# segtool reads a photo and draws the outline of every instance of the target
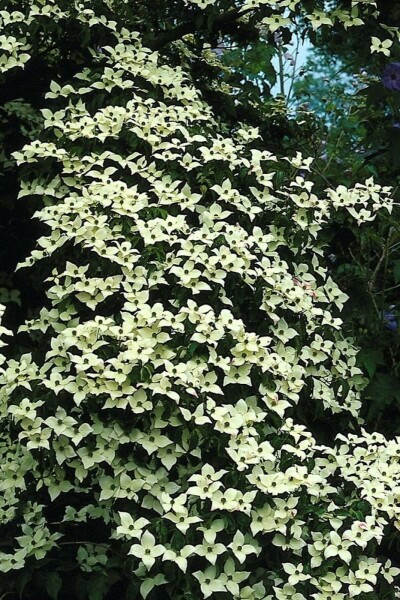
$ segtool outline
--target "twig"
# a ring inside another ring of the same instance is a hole
[[[159,35],[152,39],[145,38],[143,42],[145,46],[153,50],[159,50],[169,43],[180,39],[186,35],[196,32],[196,20],[194,19],[189,21],[174,29],[164,31]],[[253,7],[242,11],[238,9],[231,10],[217,16],[213,22],[212,29],[214,32],[217,28],[230,23],[235,20],[254,10]]]
[[[285,99],[284,73],[284,68],[282,51],[282,47],[279,45],[277,45],[278,47],[279,72],[280,93]]]
[[[388,237],[385,246],[385,259],[384,264],[383,285],[381,306],[382,308],[382,315],[384,308],[386,291],[385,286],[388,265],[389,253],[389,248],[391,239],[394,231],[394,227],[390,227],[388,234]]]
[[[387,288],[381,292],[376,292],[380,294],[382,293],[386,293],[386,292],[394,290],[400,288],[400,284],[398,284],[389,288]]]
[[[378,317],[382,316],[381,315],[377,304],[375,300],[374,295],[370,288],[371,279],[369,283],[368,281],[368,287],[370,294],[371,299],[375,309]],[[354,261],[359,267],[363,272],[365,272],[365,268],[363,266],[358,260],[357,258],[352,251],[350,247],[349,249],[349,253]]]
[[[333,186],[333,184],[327,179],[323,173],[319,171],[320,170],[313,165],[310,165],[311,172],[312,171],[313,171],[318,175],[323,178],[323,179],[329,186],[331,189]]]
[[[297,35],[297,42],[294,59],[293,69],[290,86],[288,92],[287,99],[287,103],[289,103],[291,96],[292,91],[293,89],[294,81],[296,73],[296,68],[299,54],[300,40],[300,39]]]
[[[385,259],[386,253],[386,245],[383,245],[383,250],[376,266],[368,283],[368,286],[370,294],[372,295],[374,290],[375,282],[379,271]]]

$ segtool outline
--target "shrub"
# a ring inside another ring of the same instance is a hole
[[[347,297],[330,277],[324,256],[323,230],[338,211],[347,212],[361,227],[381,210],[392,210],[391,190],[371,179],[313,194],[312,161],[299,154],[271,153],[257,126],[222,117],[206,98],[212,89],[229,103],[236,95],[222,83],[217,59],[190,37],[193,22],[200,39],[211,39],[222,30],[226,36],[271,18],[271,2],[249,0],[236,9],[231,2],[192,1],[158,4],[162,24],[173,14],[176,27],[147,38],[140,3],[135,17],[123,2],[21,6],[19,12],[1,14],[8,38],[3,70],[18,68],[29,61],[32,41],[46,19],[52,18],[55,40],[65,26],[86,49],[74,77],[52,81],[46,94],[42,129],[36,138],[12,154],[20,169],[20,196],[39,197],[39,206],[34,215],[45,227],[35,249],[18,266],[41,276],[47,300],[39,313],[19,327],[0,376],[2,408],[1,447],[4,467],[1,472],[3,545],[0,563],[3,589],[31,599],[40,596],[89,598],[122,597],[286,599],[394,598],[393,582],[400,570],[392,566],[384,543],[396,533],[400,443],[362,429],[360,393],[368,381],[356,365],[357,347],[342,332],[341,310]],[[349,26],[355,12],[337,11],[328,18],[313,1],[307,17],[314,29],[339,19]],[[322,444],[317,422],[307,414],[310,406],[318,418],[330,419],[336,438]],[[276,3],[294,18],[303,10],[295,0]],[[371,19],[370,3],[359,3],[359,14]],[[202,70],[212,75],[207,85],[195,79]],[[339,433],[337,421],[348,425]],[[175,41],[168,52],[162,45]]]

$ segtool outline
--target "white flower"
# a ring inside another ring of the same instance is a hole
[[[204,538],[203,543],[196,546],[195,551],[199,556],[203,556],[213,565],[215,565],[218,556],[226,551],[226,548],[223,544],[215,542],[216,536],[216,532],[211,530],[205,530],[204,533]]]
[[[154,536],[149,532],[145,531],[141,537],[140,544],[136,544],[132,545],[128,553],[142,560],[142,561],[148,570],[153,566],[155,562],[155,558],[161,556],[166,550],[164,546],[160,544],[156,545]]]
[[[301,564],[296,565],[289,563],[283,563],[282,565],[285,572],[289,574],[288,581],[289,585],[295,586],[300,581],[306,581],[312,577],[303,573],[303,565]]]
[[[372,53],[376,52],[385,54],[386,56],[390,56],[390,52],[389,48],[393,45],[393,41],[389,39],[386,39],[383,41],[376,37],[371,37],[371,45],[370,49]]]
[[[306,600],[302,593],[296,592],[296,588],[288,584],[284,584],[283,588],[274,587],[275,597],[278,600]],[[270,596],[269,599],[273,600],[273,597]]]
[[[269,31],[273,33],[274,32],[280,28],[289,25],[291,22],[289,18],[282,17],[281,15],[276,14],[270,17],[267,17],[262,20],[262,24],[264,24],[268,26]]]
[[[194,577],[199,581],[202,593],[204,598],[208,598],[210,596],[215,592],[226,592],[226,583],[227,579],[225,573],[217,576],[217,572],[215,566],[209,566],[204,572],[200,571],[193,572]]]
[[[226,587],[229,592],[235,595],[239,595],[240,589],[238,584],[242,582],[248,578],[251,572],[245,571],[237,571],[236,569],[234,560],[230,557],[226,562],[224,566],[224,572],[226,576]]]
[[[322,25],[327,25],[332,26],[333,23],[331,19],[324,13],[320,11],[316,11],[310,15],[306,15],[306,18],[310,20],[313,28],[314,30],[318,28]]]
[[[387,560],[382,569],[381,573],[388,583],[393,583],[395,577],[397,577],[400,573],[400,569],[397,567],[393,567],[390,560]]]
[[[183,533],[185,534],[189,528],[191,524],[200,522],[203,520],[199,517],[195,516],[189,516],[187,508],[183,507],[178,507],[174,504],[172,508],[174,512],[170,512],[164,515],[164,519],[165,518],[175,523],[175,527]]]
[[[232,551],[234,555],[241,564],[246,560],[246,556],[253,553],[258,555],[260,551],[258,544],[255,539],[248,535],[244,536],[242,532],[237,531],[232,542],[228,546]],[[250,541],[253,543],[245,543]]]
[[[366,593],[374,591],[373,586],[368,583],[362,580],[358,579],[354,573],[350,571],[349,575],[346,579],[349,584],[349,596],[354,597],[359,595],[364,592]]]
[[[193,4],[203,9],[212,4],[216,1],[214,0],[184,0],[186,4]]]
[[[367,560],[361,560],[358,566],[358,568],[355,572],[355,577],[359,578],[359,579],[368,581],[376,585],[377,580],[376,576],[380,569],[382,565],[378,562],[372,559]]]
[[[195,551],[195,547],[191,545],[186,545],[179,550],[175,550],[169,549],[165,550],[162,560],[164,561],[167,560],[171,561],[177,564],[180,569],[186,574],[187,568],[187,558],[192,555]]]
[[[325,558],[329,558],[333,557],[338,556],[346,563],[350,563],[352,556],[348,548],[348,547],[352,545],[350,541],[342,539],[335,531],[331,531],[329,535],[330,539],[330,544],[325,548],[324,553]]]
[[[144,527],[149,524],[148,520],[142,517],[134,521],[132,517],[129,513],[125,512],[118,512],[121,521],[121,525],[117,527],[116,532],[118,536],[122,536],[134,538],[140,538]]]

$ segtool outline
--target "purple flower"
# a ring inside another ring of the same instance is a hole
[[[396,331],[397,327],[398,327],[398,323],[396,319],[396,315],[393,312],[389,311],[384,311],[383,316],[386,328],[392,331]],[[389,307],[392,308],[396,308],[394,307]]]
[[[396,90],[400,91],[400,62],[394,62],[387,65],[383,73],[382,78],[382,83],[387,89]]]

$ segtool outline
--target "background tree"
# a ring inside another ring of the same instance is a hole
[[[345,332],[340,312],[347,297],[332,279],[324,254],[329,224],[349,214],[360,226],[392,208],[391,189],[369,179],[348,188],[324,188],[312,170],[312,161],[291,146],[304,124],[288,116],[281,102],[267,106],[237,69],[228,73],[211,50],[218,44],[246,46],[248,38],[274,44],[277,23],[289,40],[291,23],[313,29],[353,18],[343,9],[325,15],[323,2],[190,0],[154,4],[117,2],[55,3],[10,2],[1,14],[4,29],[3,92],[14,112],[28,80],[43,72],[32,92],[18,148],[12,146],[8,112],[3,136],[12,152],[3,158],[12,184],[7,219],[13,229],[12,201],[30,203],[39,224],[33,250],[16,265],[25,289],[38,289],[27,320],[27,291],[19,314],[5,312],[2,334],[14,340],[4,348],[0,377],[2,470],[0,583],[2,594],[24,598],[137,598],[248,598],[253,600],[362,597],[393,599],[400,569],[390,564],[390,546],[398,533],[399,442],[362,429],[361,393],[368,381],[356,364],[357,348]],[[367,21],[376,18],[370,3],[360,3],[360,15]]]
[[[394,186],[394,198],[398,200],[400,142],[398,124],[400,101],[399,91],[385,73],[392,72],[399,58],[395,49],[390,57],[380,53],[369,59],[371,37],[378,34],[372,23],[369,27],[369,36],[355,27],[354,35],[348,36],[334,29],[330,37],[322,32],[306,68],[308,75],[295,83],[296,96],[300,104],[305,102],[315,118],[315,136],[309,140],[308,154],[315,158],[314,168],[326,182],[352,185],[361,177],[377,177],[381,182]],[[400,263],[399,212],[397,206],[390,218],[382,215],[369,227],[361,230],[350,223],[332,223],[329,243],[332,274],[351,298],[344,309],[344,322],[353,332],[362,350],[359,356],[360,362],[368,371],[371,381],[365,392],[366,399],[364,416],[371,427],[390,435],[399,433],[398,420],[400,380],[399,375],[399,305]],[[384,24],[396,29],[399,10],[397,6],[378,2]]]

